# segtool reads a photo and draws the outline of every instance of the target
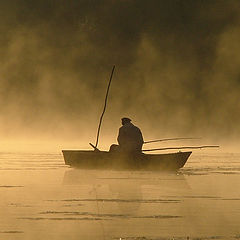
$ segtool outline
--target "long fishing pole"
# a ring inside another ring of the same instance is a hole
[[[182,140],[197,139],[202,139],[200,138],[191,138],[183,137],[185,138],[178,137],[180,138],[168,138],[155,140],[147,141],[144,142],[144,144],[152,143],[157,142],[169,141],[178,140]]]
[[[205,145],[203,146],[189,146],[177,147],[173,147],[159,148],[151,149],[141,150],[144,152],[153,151],[164,150],[168,150],[183,149],[195,149],[210,148],[217,148],[221,146],[215,145]]]
[[[100,130],[102,122],[103,117],[106,109],[108,96],[109,91],[112,79],[113,74],[115,69],[115,64],[112,69],[112,70],[110,78],[107,89],[105,99],[103,111],[101,115],[98,128],[97,133],[96,142],[95,146],[92,144],[90,144],[96,151],[97,149],[99,138]]]

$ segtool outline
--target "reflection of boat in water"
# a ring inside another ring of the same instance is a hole
[[[176,189],[189,188],[185,178],[184,174],[178,173],[165,173],[138,171],[133,172],[129,171],[102,171],[92,170],[74,169],[70,169],[64,172],[63,185],[110,185],[119,186],[119,184],[125,182],[128,184],[134,184],[134,186],[139,185],[141,186],[146,185],[153,186],[160,185],[162,190],[164,188],[172,189]]]
[[[74,167],[85,169],[105,169],[128,170],[139,170],[162,171],[175,171],[183,167],[188,159],[192,152],[182,152],[162,154],[140,154],[133,156],[119,155],[121,154],[102,151],[95,151],[73,150],[62,150],[63,153],[65,164]]]
[[[127,171],[102,171],[91,170],[71,169],[64,172],[63,184],[69,189],[79,192],[79,196],[75,195],[74,202],[79,201],[79,202],[88,204],[96,202],[101,212],[115,212],[123,214],[136,214],[142,205],[142,210],[148,214],[148,208],[153,204],[157,206],[162,204],[166,205],[178,204],[180,200],[176,196],[184,194],[184,195],[189,191],[189,187],[183,174],[170,173],[146,172],[137,171],[133,172]]]

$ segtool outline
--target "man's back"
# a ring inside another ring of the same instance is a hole
[[[121,150],[129,152],[140,151],[142,150],[143,141],[143,137],[141,132],[139,128],[134,125],[130,122],[129,122],[125,124],[119,129],[118,142],[120,146]]]

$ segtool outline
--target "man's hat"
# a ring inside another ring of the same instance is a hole
[[[123,122],[129,122],[133,121],[129,118],[125,117],[121,119]]]

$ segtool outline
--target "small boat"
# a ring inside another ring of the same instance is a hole
[[[183,167],[187,161],[192,152],[183,152],[160,154],[149,154],[141,153],[133,154],[129,155],[121,153],[117,151],[100,151],[97,147],[99,140],[99,136],[102,120],[106,109],[109,90],[112,79],[115,67],[114,65],[113,67],[108,85],[104,103],[104,107],[100,119],[97,134],[96,145],[90,144],[94,149],[94,151],[82,150],[62,150],[64,158],[65,164],[70,166],[79,168],[83,169],[108,170],[133,170],[156,171],[175,171]],[[143,150],[144,152],[148,151],[182,149],[187,147],[179,147],[177,148],[171,148],[151,149]],[[176,138],[172,139],[163,139],[144,142],[146,143],[157,142],[169,140],[186,139],[184,138]]]
[[[160,154],[147,154],[141,153],[129,156],[130,155],[109,152],[105,151],[98,151],[76,150],[62,150],[64,158],[65,164],[73,167],[85,169],[105,170],[109,169],[114,170],[133,170],[156,171],[175,171],[183,167],[187,161],[192,152],[183,152]]]

